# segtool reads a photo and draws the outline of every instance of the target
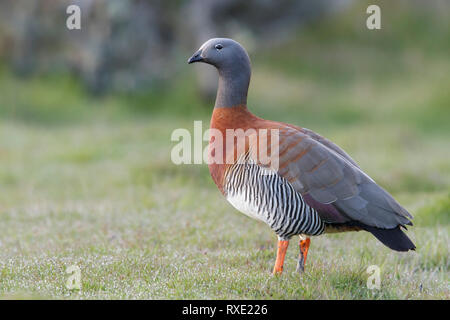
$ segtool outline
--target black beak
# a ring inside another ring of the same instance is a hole
[[[188,59],[188,64],[192,64],[191,63],[204,61],[204,59],[201,55],[202,51],[200,50],[198,51],[192,55],[192,57]]]

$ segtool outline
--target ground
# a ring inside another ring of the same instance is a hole
[[[291,240],[283,275],[271,276],[276,252],[276,237],[268,227],[237,212],[223,198],[210,178],[206,165],[175,165],[170,161],[171,133],[176,128],[193,129],[193,120],[203,120],[206,129],[212,107],[198,100],[192,79],[192,66],[186,67],[168,88],[140,96],[109,95],[102,97],[90,97],[76,81],[64,75],[42,76],[20,79],[12,76],[8,67],[2,67],[0,77],[0,297],[5,298],[124,299],[399,299],[449,299],[450,160],[450,64],[447,46],[436,47],[428,32],[447,30],[431,23],[429,29],[417,28],[414,39],[397,44],[395,31],[378,37],[356,34],[346,37],[349,26],[343,23],[341,29],[312,26],[299,32],[298,38],[279,49],[260,54],[251,52],[254,61],[249,107],[256,115],[309,128],[329,138],[346,150],[372,178],[392,194],[414,217],[414,225],[406,232],[417,246],[416,252],[394,253],[366,232],[326,235],[312,239],[305,274],[295,273],[298,250],[297,239]],[[81,271],[81,290],[67,290],[67,267],[77,265]],[[369,265],[378,265],[381,271],[381,289],[369,290],[366,285]]]

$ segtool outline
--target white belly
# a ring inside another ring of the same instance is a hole
[[[266,213],[260,212],[261,209],[259,208],[254,204],[250,201],[245,201],[245,196],[241,193],[237,194],[235,194],[231,196],[227,196],[227,200],[238,210],[248,216],[254,219],[261,220],[259,221],[267,222],[265,216],[266,218]]]

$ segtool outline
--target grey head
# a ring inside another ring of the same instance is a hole
[[[251,68],[250,59],[245,49],[237,42],[231,39],[225,38],[214,38],[205,42],[192,56],[188,61],[189,64],[197,62],[207,63],[216,67],[219,73],[219,82],[216,100],[215,107],[231,107],[241,105],[246,105],[248,88],[251,74]]]

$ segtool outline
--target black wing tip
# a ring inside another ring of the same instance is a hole
[[[416,247],[414,244],[405,233],[401,231],[400,226],[392,229],[385,229],[368,226],[364,226],[363,229],[371,233],[380,241],[385,245],[391,249],[396,251],[405,252],[411,250],[415,251]]]

